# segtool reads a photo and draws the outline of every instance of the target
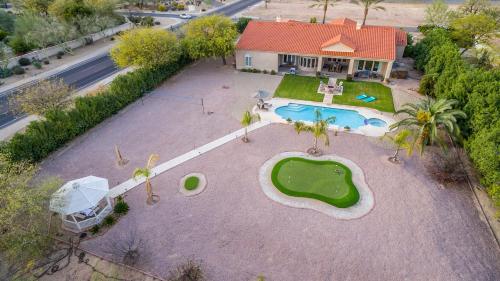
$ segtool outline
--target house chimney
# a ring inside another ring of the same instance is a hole
[[[356,30],[360,30],[362,27],[362,23],[361,23],[358,21],[356,21]]]
[[[281,22],[282,20],[280,15],[279,14],[276,18],[276,22]]]

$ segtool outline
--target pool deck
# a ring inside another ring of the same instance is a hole
[[[291,103],[314,106],[356,111],[367,119],[374,118],[381,119],[388,125],[384,127],[378,127],[370,125],[362,126],[356,129],[352,129],[347,132],[352,133],[368,136],[379,137],[390,131],[388,127],[396,121],[393,118],[383,115],[380,111],[373,109],[361,107],[335,104],[329,105],[319,102],[279,98],[274,98],[265,102],[272,104],[272,106],[268,111],[260,110],[255,106],[253,112],[260,115],[261,119],[275,123],[288,124],[287,120],[284,119],[275,112],[276,109],[283,106],[286,106]],[[340,131],[346,131],[345,129],[335,125],[330,125],[328,129]],[[313,124],[310,122],[304,122],[306,123]]]

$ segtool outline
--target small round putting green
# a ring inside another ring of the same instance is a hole
[[[196,189],[199,185],[200,179],[196,176],[191,176],[187,178],[184,183],[184,188],[187,190],[191,190],[189,191]]]
[[[338,162],[329,160],[311,160],[299,157],[290,157],[279,161],[273,168],[271,175],[272,182],[277,189],[283,193],[290,196],[316,199],[339,208],[347,208],[357,203],[359,199],[359,193],[352,181],[352,171],[344,165]]]

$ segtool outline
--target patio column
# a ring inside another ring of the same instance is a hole
[[[324,57],[318,57],[317,68],[317,72],[321,72],[323,63],[322,64],[323,58]]]
[[[391,71],[392,71],[393,61],[389,61],[391,62],[387,62],[387,63],[384,76],[384,82],[386,82],[387,83],[390,77]]]
[[[354,63],[354,59],[350,59],[349,62],[348,71],[348,75],[352,75],[350,76],[353,77]]]

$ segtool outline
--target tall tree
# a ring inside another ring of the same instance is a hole
[[[452,30],[451,34],[453,39],[457,42],[457,45],[463,49],[462,54],[471,48],[479,44],[489,44],[494,37],[499,37],[497,36],[499,24],[495,18],[485,14],[470,14],[463,17],[459,17],[452,20],[450,26]]]
[[[444,0],[434,0],[431,5],[427,6],[425,10],[425,23],[429,25],[439,26],[442,27],[447,27],[449,23],[450,16],[450,12],[448,6]]]
[[[225,57],[234,53],[235,41],[238,35],[235,25],[230,18],[218,15],[213,15],[211,16],[205,16],[188,22],[184,27],[185,36],[183,42],[190,56],[195,59],[213,57],[221,57],[224,65],[227,63]]]
[[[48,203],[50,196],[61,183],[57,178],[47,178],[42,180],[32,181],[37,169],[34,165],[22,162],[12,162],[0,154],[0,195],[0,227],[1,231],[0,240],[0,250],[2,254],[2,263],[6,263],[11,271],[6,280],[23,280],[22,275],[32,269],[40,259],[44,258],[51,249],[54,241],[49,235],[48,222]]]
[[[133,178],[136,179],[139,177],[141,177],[145,178],[145,182],[147,195],[147,204],[151,205],[157,202],[159,197],[153,193],[151,181],[152,172],[151,170],[159,159],[159,156],[156,154],[151,154],[145,167],[141,168],[136,168],[133,173]]]
[[[339,1],[337,0],[312,0],[318,3],[313,4],[308,7],[313,8],[318,8],[318,7],[323,9],[323,17],[322,21],[323,25],[325,23],[326,15],[329,6],[330,7],[334,7],[335,3]]]
[[[478,14],[490,9],[491,7],[491,1],[489,0],[466,0],[461,6],[460,4],[459,10],[462,14],[467,15],[474,14]]]
[[[318,140],[323,138],[325,146],[329,146],[330,142],[329,139],[328,130],[329,124],[335,121],[335,117],[333,116],[326,119],[322,119],[321,111],[317,110],[315,112],[315,120],[312,125],[308,125],[301,121],[296,121],[294,124],[294,128],[298,135],[302,132],[308,132],[312,134],[314,139],[313,147],[308,151],[312,154],[319,154],[320,152],[318,145]]]
[[[466,115],[463,111],[453,108],[457,101],[451,100],[441,99],[437,101],[429,98],[415,104],[408,103],[404,105],[402,109],[397,111],[395,115],[405,114],[409,116],[389,126],[391,130],[397,128],[403,128],[416,129],[417,131],[414,144],[419,148],[421,154],[423,154],[426,146],[437,143],[444,148],[445,143],[440,134],[441,129],[451,137],[456,139],[460,137],[460,129],[456,121],[461,118],[466,118]]]
[[[384,10],[385,12],[385,7],[378,5],[384,1],[385,0],[353,0],[350,2],[352,2],[359,5],[363,7],[363,20],[362,24],[364,27],[366,20],[367,16],[369,11],[369,9],[380,10]]]
[[[51,111],[63,109],[68,106],[71,101],[70,96],[73,90],[61,79],[57,80],[44,80],[33,85],[23,90],[18,94],[14,95],[9,101],[11,106],[18,111],[25,113],[43,116]]]
[[[167,64],[176,60],[180,53],[179,47],[175,33],[161,29],[145,28],[137,28],[126,32],[123,35],[119,36],[119,41],[111,50],[111,56],[117,65],[121,67],[132,66],[148,68],[152,68],[159,65]]]

